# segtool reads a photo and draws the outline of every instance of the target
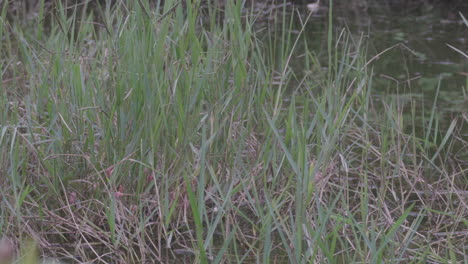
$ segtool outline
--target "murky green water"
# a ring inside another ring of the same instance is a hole
[[[381,54],[371,64],[374,71],[375,82],[374,89],[388,93],[410,94],[414,96],[418,96],[432,103],[440,79],[439,105],[448,111],[467,111],[468,103],[464,104],[464,95],[467,91],[468,59],[448,46],[448,44],[468,54],[468,28],[464,25],[459,12],[464,13],[468,17],[468,3],[430,5],[426,4],[407,4],[393,5],[382,3],[376,3],[385,1],[343,1],[335,4],[333,10],[333,30],[336,37],[342,29],[347,29],[357,42],[362,37],[367,46],[367,60],[371,60],[374,56]],[[311,17],[305,27],[304,35],[307,39],[308,49],[313,51],[322,61],[326,61],[327,55],[328,5],[324,4],[318,12]],[[292,12],[293,8],[299,9],[294,11],[293,31],[298,32],[302,29],[301,20],[305,21],[308,14],[307,8],[303,5],[287,5],[286,9]],[[299,41],[298,49],[305,50],[304,46]],[[375,2],[365,5],[361,2]]]
[[[468,70],[468,61],[465,57],[451,49],[447,44],[451,45],[466,53],[468,49],[468,29],[463,23],[457,11],[448,7],[422,6],[412,9],[404,7],[384,8],[377,5],[369,7],[366,15],[354,22],[346,17],[346,12],[342,9],[337,9],[338,20],[343,24],[349,24],[352,31],[357,31],[363,34],[368,34],[369,42],[368,54],[369,58],[378,54],[390,47],[395,47],[383,53],[374,64],[376,88],[385,90],[389,93],[397,93],[395,87],[401,88],[400,92],[418,95],[430,104],[434,97],[440,80],[441,80],[439,105],[442,109],[450,111],[461,111],[464,97],[463,93],[466,88],[466,74]]]
[[[450,45],[468,55],[468,28],[463,22],[460,13],[468,18],[468,1],[456,1],[428,4],[421,1],[369,1],[351,0],[349,1],[334,1],[333,14],[333,34],[336,39],[342,30],[351,33],[354,42],[362,40],[367,50],[367,61],[372,60],[370,65],[373,70],[373,91],[377,99],[397,98],[404,104],[411,102],[416,109],[418,119],[429,115],[435,102],[436,109],[440,119],[441,132],[447,129],[453,119],[459,119],[458,125],[468,137],[468,128],[468,59],[447,45]],[[329,8],[326,0],[318,12],[313,14],[305,25],[303,34],[308,42],[299,41],[297,45],[297,55],[309,51],[315,54],[320,62],[326,67],[328,58],[327,49],[327,39]],[[309,14],[305,4],[296,3],[277,8],[289,12],[289,18],[292,18],[292,31],[299,34]],[[294,69],[297,81],[289,84],[295,88],[302,77],[308,73],[301,62],[295,64],[293,59],[290,63]],[[281,28],[282,20],[277,20],[267,26],[273,31],[272,27]],[[279,34],[274,37],[268,36],[264,38],[274,39],[282,36]]]

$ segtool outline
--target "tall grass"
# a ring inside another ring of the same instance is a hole
[[[263,41],[254,24],[258,16],[245,10],[241,1],[228,1],[222,12],[215,6],[200,8],[200,2],[167,0],[155,7],[144,1],[120,1],[100,7],[55,5],[51,10],[41,0],[37,17],[29,21],[8,17],[8,3],[3,4],[0,28],[1,47],[0,162],[1,206],[0,235],[18,242],[33,237],[42,255],[72,262],[125,263],[185,262],[190,263],[454,263],[466,256],[466,161],[460,159],[468,146],[463,134],[464,120],[456,116],[447,130],[440,130],[435,102],[429,120],[423,120],[424,138],[417,136],[417,116],[404,114],[415,109],[391,97],[374,96],[372,70],[366,60],[364,42],[345,31],[334,33],[330,19],[328,38],[328,64],[322,65],[309,49],[304,53],[296,48],[298,42],[307,46],[306,32],[292,35],[287,16],[280,17],[277,24],[270,24],[281,37]],[[291,62],[317,74],[299,74]]]

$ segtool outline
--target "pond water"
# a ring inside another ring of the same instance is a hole
[[[439,79],[441,80],[440,91],[440,105],[446,110],[460,110],[463,103],[463,89],[466,93],[466,77],[468,70],[467,58],[450,48],[448,44],[466,53],[468,52],[468,31],[456,9],[449,6],[440,6],[421,5],[411,9],[407,4],[400,7],[383,6],[375,3],[363,14],[350,17],[344,8],[336,7],[337,23],[338,27],[347,25],[356,33],[368,35],[369,43],[368,53],[369,59],[391,47],[395,47],[383,53],[373,65],[377,89],[394,89],[398,85],[403,93],[419,94],[423,98],[432,101],[438,86]],[[397,92],[394,90],[386,90],[390,93]]]
[[[427,4],[422,1],[390,1],[366,1],[354,0],[352,1],[334,1],[333,14],[333,29],[335,38],[344,29],[350,32],[356,41],[362,38],[367,49],[367,60],[373,59],[371,64],[373,71],[373,91],[383,96],[398,95],[402,100],[409,99],[417,102],[420,107],[431,108],[437,95],[437,109],[439,113],[451,116],[461,114],[465,120],[468,109],[468,59],[447,45],[450,45],[467,54],[468,50],[468,27],[464,24],[460,14],[468,18],[468,1],[440,1],[444,3]],[[320,61],[326,64],[327,56],[328,5],[327,1],[311,16],[306,25],[303,33],[307,41],[308,49],[315,53]],[[285,10],[293,17],[292,28],[293,32],[300,32],[303,24],[309,14],[305,3],[297,4],[286,4]],[[298,42],[298,53],[303,53],[306,48],[302,42]],[[297,72],[304,71],[302,64],[297,66]],[[450,125],[450,117],[446,119],[446,126]]]

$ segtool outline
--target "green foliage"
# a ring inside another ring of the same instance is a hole
[[[92,9],[87,4],[68,6],[59,1],[49,14],[40,0],[38,17],[30,21],[6,20],[7,3],[3,8],[0,26],[2,81],[0,100],[0,172],[1,218],[0,235],[22,238],[26,236],[36,237],[40,254],[74,262],[132,263],[165,262],[174,259],[198,263],[256,262],[271,263],[397,263],[435,261],[447,257],[456,260],[461,258],[459,233],[466,225],[463,201],[466,167],[451,153],[466,151],[466,142],[462,137],[463,119],[455,118],[446,130],[441,131],[435,103],[421,133],[415,131],[417,117],[395,97],[376,98],[372,73],[364,54],[366,44],[344,31],[337,35],[332,31],[331,7],[327,45],[328,63],[326,71],[311,50],[299,51],[298,45],[308,46],[305,23],[298,35],[291,33],[292,23],[284,15],[267,27],[278,37],[265,40],[255,25],[255,14],[246,12],[241,1],[228,1],[221,13],[216,6],[202,7],[200,1],[167,1],[152,6],[149,1],[121,1]],[[435,228],[450,235],[435,237],[431,234]],[[298,73],[293,64],[302,66],[305,73]],[[35,255],[23,263],[32,263],[38,260]],[[448,200],[436,202],[434,195]],[[429,243],[437,243],[438,249],[430,248]]]

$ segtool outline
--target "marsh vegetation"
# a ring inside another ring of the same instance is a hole
[[[453,63],[441,73],[411,79],[411,63],[432,55],[413,49],[403,39],[406,33],[391,35],[396,44],[376,46],[371,35],[339,21],[331,1],[326,1],[316,14],[307,13],[306,6],[281,3],[260,6],[229,0],[222,6],[189,1],[115,1],[111,4],[68,4],[64,1],[42,1],[26,12],[3,1],[0,17],[0,186],[0,237],[10,238],[17,249],[23,241],[35,240],[40,256],[74,263],[462,263],[467,255],[468,158],[466,94],[468,87],[465,40],[446,39]],[[382,63],[379,59],[395,51],[403,53],[401,62],[391,55]],[[457,27],[464,26],[462,17],[456,12]]]

